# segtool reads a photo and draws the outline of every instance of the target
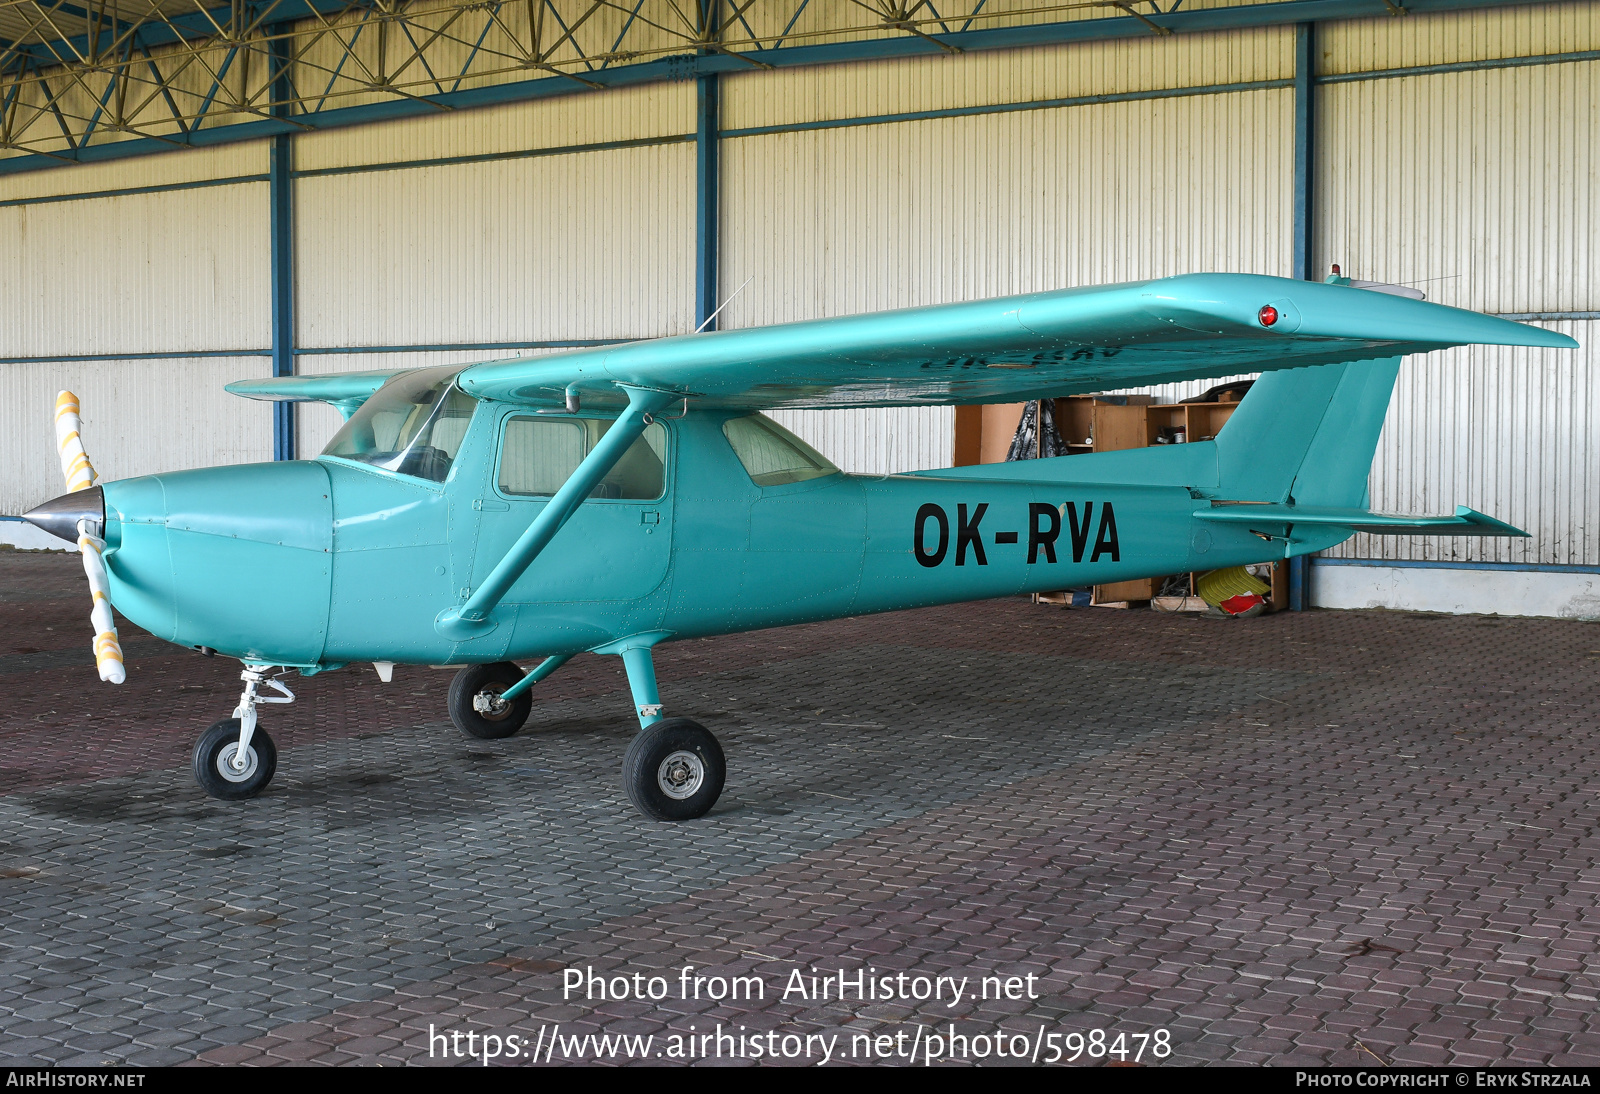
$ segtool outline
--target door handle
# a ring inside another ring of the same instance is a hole
[[[508,512],[510,507],[508,503],[494,499],[480,499],[473,499],[472,508],[477,511],[488,512]]]

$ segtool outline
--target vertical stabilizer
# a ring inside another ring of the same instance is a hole
[[[1364,507],[1370,468],[1398,372],[1400,357],[1272,371],[1260,376],[1216,438],[1219,496],[1233,501],[1292,502],[1299,505]]]

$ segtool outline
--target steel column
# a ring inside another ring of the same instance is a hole
[[[293,217],[293,137],[280,133],[271,139],[268,182],[270,211],[271,348],[272,376],[289,376],[295,373],[295,279]],[[292,460],[296,458],[296,427],[295,404],[287,400],[273,403],[274,460]],[[291,40],[279,39],[271,43],[275,72],[273,97],[281,103],[288,99]],[[274,112],[287,111],[287,105],[274,108]]]
[[[1303,280],[1317,280],[1313,260],[1314,234],[1316,23],[1306,22],[1296,26],[1294,81],[1294,164],[1292,236],[1292,277]],[[1289,559],[1289,608],[1300,612],[1309,606],[1309,584],[1311,556],[1301,555]]]
[[[715,320],[708,321],[717,308],[719,251],[718,236],[719,202],[719,141],[718,76],[713,73],[699,76],[696,139],[696,164],[695,327],[705,326],[707,330],[717,329]]]
[[[1313,265],[1315,158],[1315,96],[1316,36],[1314,23],[1301,23],[1296,28],[1294,86],[1294,153],[1292,271],[1291,276],[1297,279],[1319,280]]]

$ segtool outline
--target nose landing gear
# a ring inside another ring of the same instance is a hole
[[[273,778],[276,766],[276,747],[269,735],[257,727],[256,706],[265,703],[287,704],[294,701],[294,694],[279,681],[268,677],[267,671],[274,666],[247,666],[241,674],[245,687],[233,717],[215,723],[203,733],[193,749],[193,768],[197,782],[209,796],[223,800],[242,800],[257,796]],[[263,684],[279,692],[281,696],[263,696],[258,693]]]

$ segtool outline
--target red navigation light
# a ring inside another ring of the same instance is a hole
[[[1279,314],[1276,308],[1269,304],[1262,307],[1258,314],[1258,318],[1261,325],[1269,327],[1275,324],[1279,318]]]

